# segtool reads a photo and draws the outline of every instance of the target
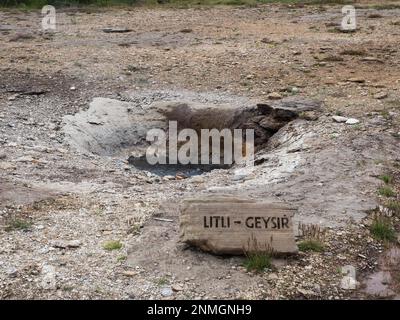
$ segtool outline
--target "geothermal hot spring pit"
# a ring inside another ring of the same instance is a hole
[[[234,129],[242,129],[243,135],[243,142],[246,142],[246,129],[254,129],[254,149],[255,153],[266,146],[267,142],[275,133],[289,122],[297,118],[300,112],[313,110],[318,106],[315,102],[290,99],[272,103],[252,104],[239,99],[226,100],[218,103],[206,101],[198,98],[193,100],[164,98],[153,97],[150,99],[129,102],[105,98],[94,98],[90,105],[88,110],[80,112],[73,116],[65,117],[64,133],[69,144],[83,154],[107,157],[115,157],[127,160],[129,164],[139,170],[144,170],[160,176],[190,176],[197,175],[216,169],[227,169],[235,165],[234,158],[232,164],[223,161],[224,150],[224,138],[219,141],[221,148],[221,161],[217,164],[205,163],[201,161],[196,164],[170,164],[168,151],[166,155],[166,164],[159,163],[151,164],[147,161],[146,153],[152,142],[146,139],[149,130],[160,129],[165,132],[167,137],[170,123],[175,121],[178,133],[185,128],[197,133],[199,145],[201,140],[202,129],[216,129],[220,132],[227,128],[233,137]],[[186,142],[178,142],[177,149]],[[199,146],[199,155],[203,148]],[[212,150],[211,139],[209,149]],[[171,142],[167,140],[167,146]],[[243,147],[244,153],[247,148]]]

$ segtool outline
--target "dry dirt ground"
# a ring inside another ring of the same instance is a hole
[[[56,33],[42,33],[40,12],[0,11],[0,298],[7,299],[210,299],[214,298],[291,299],[397,298],[399,282],[398,272],[391,273],[384,260],[388,245],[373,238],[369,232],[372,211],[390,215],[396,227],[400,218],[385,208],[388,199],[378,194],[382,173],[394,177],[392,202],[399,198],[400,138],[400,6],[363,1],[357,10],[357,32],[344,34],[336,29],[342,20],[341,6],[307,6],[265,5],[254,7],[222,7],[181,9],[151,8],[58,10]],[[260,165],[244,169],[239,175],[233,170],[216,170],[195,178],[166,180],[128,166],[126,155],[102,156],[79,152],[70,146],[64,135],[64,117],[87,109],[95,96],[127,101],[135,108],[155,101],[177,99],[215,103],[253,104],[275,98],[305,98],[321,101],[321,111],[305,115],[281,129],[258,155]],[[258,198],[275,197],[298,207],[297,222],[320,225],[325,231],[325,252],[300,252],[299,256],[276,259],[274,269],[260,273],[246,272],[242,257],[223,257],[207,254],[179,243],[179,203],[188,195],[221,192]],[[354,266],[359,284],[355,290],[342,289],[342,266]],[[360,123],[350,125],[333,121],[334,115],[356,118]],[[103,245],[111,240],[120,241],[122,248],[109,251]],[[125,33],[104,33],[103,28],[127,28],[133,31]],[[398,253],[392,248],[391,268],[399,265]]]

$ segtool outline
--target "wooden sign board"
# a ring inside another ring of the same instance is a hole
[[[201,198],[189,199],[184,200],[180,218],[181,241],[198,247],[205,251],[221,254],[242,254],[247,251],[257,250],[262,251],[272,250],[279,253],[296,253],[298,250],[294,239],[293,222],[294,209],[282,203],[262,201],[258,201],[250,199],[221,196],[205,197]]]

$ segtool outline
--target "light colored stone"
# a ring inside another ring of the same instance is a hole
[[[173,284],[172,286],[172,290],[177,292],[179,291],[183,291],[183,287],[181,285],[177,284]]]
[[[137,271],[127,270],[125,271],[124,272],[123,270],[122,275],[129,277],[133,277],[139,274],[138,273]]]
[[[246,251],[256,250],[260,251],[273,250],[284,253],[297,253],[297,247],[295,243],[292,219],[294,214],[294,209],[275,201],[257,201],[246,198],[216,195],[184,200],[180,219],[181,241],[198,247],[203,250],[218,254],[242,254]]]
[[[346,122],[346,124],[352,125],[357,124],[360,122],[358,119],[353,118],[349,118]]]
[[[172,291],[171,287],[165,287],[161,289],[161,295],[164,297],[168,297],[173,295],[173,289]]]
[[[42,278],[41,285],[43,289],[48,290],[54,290],[57,288],[56,281],[56,271],[54,266],[48,265],[44,265],[42,268]]]
[[[202,183],[206,182],[205,181],[204,177],[203,177],[199,175],[197,176],[193,176],[190,178],[190,182],[193,183],[197,184]]]
[[[282,95],[276,92],[271,92],[273,93],[268,94],[267,98],[273,100],[277,100],[282,99]]]
[[[7,170],[16,169],[16,167],[13,163],[4,161],[3,161],[1,162],[0,163],[0,169],[3,170]]]
[[[332,118],[335,122],[342,123],[346,122],[348,119],[348,118],[341,116],[333,116]]]

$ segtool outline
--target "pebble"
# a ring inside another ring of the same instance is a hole
[[[201,176],[193,176],[190,178],[190,182],[193,183],[204,183],[205,181],[203,177]]]
[[[165,287],[161,289],[161,295],[164,297],[168,297],[173,295],[173,291],[171,287]]]
[[[360,121],[357,119],[353,118],[349,118],[346,122],[346,124],[352,125],[354,124],[358,124]]]
[[[280,95],[280,94],[276,92],[271,92],[273,93],[268,94],[267,98],[273,100],[277,100],[282,99],[282,95]]]
[[[183,287],[181,285],[177,284],[173,284],[171,288],[173,289],[171,290],[178,292],[178,291],[182,291],[183,289]]]
[[[340,123],[344,123],[344,122],[348,121],[348,118],[341,116],[333,116],[332,119],[336,122]]]
[[[139,272],[128,270],[124,271],[123,270],[122,275],[129,277],[132,277],[137,275],[138,273]]]
[[[380,92],[376,94],[375,93],[374,98],[379,100],[382,99],[386,98],[388,95],[388,93],[384,92]]]
[[[175,176],[169,175],[167,175],[163,177],[163,180],[175,180]]]

